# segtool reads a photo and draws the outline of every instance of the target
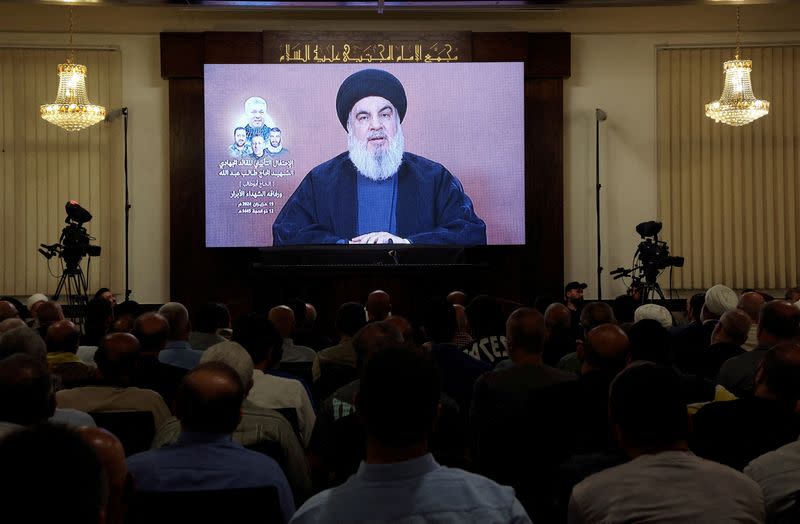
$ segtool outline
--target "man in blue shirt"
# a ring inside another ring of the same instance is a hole
[[[188,311],[185,306],[177,302],[167,302],[157,312],[165,317],[169,325],[169,335],[164,349],[159,352],[158,357],[159,361],[165,364],[189,370],[193,369],[199,362],[202,355],[201,351],[194,350],[188,341],[191,330],[191,325]]]
[[[366,460],[361,463],[357,473],[340,486],[320,493],[305,503],[294,516],[293,523],[425,522],[431,520],[438,522],[529,523],[530,519],[515,496],[512,488],[502,486],[484,477],[461,470],[440,466],[428,451],[428,444],[440,407],[440,384],[438,372],[429,356],[406,348],[398,347],[378,352],[367,363],[356,399],[357,408],[367,433]]]
[[[486,225],[474,212],[472,202],[457,179],[441,164],[404,151],[404,141],[401,124],[406,112],[407,102],[403,86],[395,76],[383,70],[365,69],[352,74],[344,80],[337,95],[336,107],[339,120],[348,133],[348,151],[316,167],[305,177],[281,211],[273,226],[274,245],[321,244],[430,244],[475,245],[486,244]]]
[[[137,454],[128,458],[128,469],[133,477],[138,491],[153,492],[204,491],[275,486],[284,520],[288,521],[295,509],[291,491],[287,479],[277,463],[268,456],[245,448],[232,440],[232,434],[240,422],[245,390],[237,373],[229,365],[219,362],[210,362],[200,365],[187,375],[180,387],[175,401],[176,415],[181,424],[181,433],[176,444]]]

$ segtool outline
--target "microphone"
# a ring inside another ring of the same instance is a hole
[[[105,120],[107,122],[112,122],[122,116],[127,115],[128,111],[128,107],[123,107],[107,113]]]
[[[596,113],[596,119],[598,122],[607,120],[607,113],[603,110],[598,108],[597,107],[595,111]]]
[[[395,265],[399,265],[399,261],[397,256],[397,252],[396,250],[392,250],[388,252],[388,254],[392,259],[393,260]]]

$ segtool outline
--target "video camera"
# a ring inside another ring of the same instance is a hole
[[[636,252],[643,267],[643,271],[647,280],[653,279],[654,281],[660,271],[669,267],[683,267],[685,261],[684,257],[678,256],[670,256],[668,242],[658,240],[658,235],[662,229],[663,225],[661,222],[654,221],[642,222],[636,226],[636,231],[643,240],[638,246]]]
[[[64,222],[68,225],[63,228],[58,243],[49,245],[40,244],[39,252],[48,259],[58,255],[64,262],[68,270],[73,270],[77,268],[81,260],[85,256],[95,257],[100,255],[102,247],[90,244],[93,239],[82,224],[91,221],[92,217],[91,213],[76,202],[72,200],[66,203],[65,208],[67,216]]]

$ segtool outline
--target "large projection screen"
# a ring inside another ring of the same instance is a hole
[[[387,70],[399,80],[405,92],[408,107],[401,124],[405,151],[432,161],[453,175],[472,204],[474,213],[485,225],[485,243],[491,245],[520,245],[525,243],[523,62],[473,63],[438,64],[352,64],[310,65],[278,64],[238,65],[206,64],[204,73],[205,119],[205,152],[198,146],[197,155],[205,154],[206,247],[273,247],[273,223],[308,173],[314,168],[348,151],[348,135],[337,115],[337,93],[345,79],[361,69]],[[354,190],[351,195],[331,194],[333,212],[357,216],[359,197]],[[394,208],[398,214],[410,195],[401,193]],[[253,136],[262,135],[264,156],[253,156],[252,148],[261,149],[262,140]],[[419,202],[427,202],[428,193],[419,195]]]

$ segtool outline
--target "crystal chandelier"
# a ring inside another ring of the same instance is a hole
[[[756,99],[753,93],[750,75],[752,68],[752,61],[738,58],[740,46],[739,35],[740,20],[739,15],[739,9],[737,5],[737,35],[735,59],[724,62],[723,68],[725,75],[723,91],[720,98],[705,105],[705,114],[716,122],[720,122],[733,126],[740,126],[748,124],[759,118],[768,114],[769,110],[769,101]]]
[[[93,125],[103,120],[106,115],[106,109],[102,106],[91,104],[86,93],[86,66],[74,63],[74,51],[72,43],[72,6],[69,10],[70,17],[69,30],[70,55],[65,63],[58,65],[59,85],[57,96],[54,103],[40,106],[40,114],[43,119],[68,131],[77,131]]]

